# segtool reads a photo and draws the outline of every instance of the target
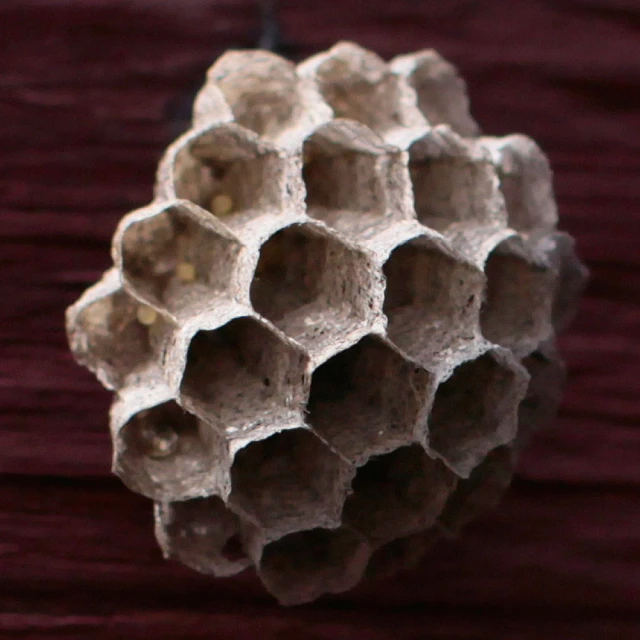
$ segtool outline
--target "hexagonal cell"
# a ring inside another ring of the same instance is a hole
[[[341,510],[353,473],[353,468],[328,448],[320,439],[307,429],[299,428],[280,432],[265,439],[248,444],[236,454],[231,471],[232,487],[229,503],[234,509],[261,527],[266,539],[274,539],[302,529],[317,527],[334,527],[338,525]]]
[[[411,187],[405,159],[401,153],[382,144],[381,140],[367,128],[354,122],[346,120],[336,120],[319,129],[304,144],[303,158],[304,162],[303,177],[306,188],[307,214],[347,234],[368,234],[389,220],[409,219],[413,217],[413,211],[406,197]]]
[[[347,246],[325,231],[308,224],[295,224],[276,233],[262,247],[250,293],[254,309],[275,324],[282,331],[308,348],[318,352],[334,343],[339,336],[346,338],[356,331],[376,320],[382,294],[382,276],[376,272],[373,262],[364,254]]]
[[[397,539],[383,545],[374,551],[367,566],[365,577],[376,579],[386,577],[401,571],[406,571],[416,566],[423,559],[426,554],[442,537],[437,527],[433,527],[426,531]]]
[[[588,281],[588,270],[580,261],[575,252],[575,242],[569,235],[562,233],[552,234],[553,249],[551,253],[551,260],[558,274],[554,294],[552,309],[552,322],[557,332],[561,331],[566,328],[573,319],[579,307],[579,299]]]
[[[491,151],[499,173],[502,189],[506,203],[510,226],[517,231],[524,232],[551,230],[555,227],[558,218],[552,183],[552,173],[546,156],[533,140],[523,135],[512,135],[502,138],[482,138],[483,145]]]
[[[258,569],[261,578],[268,590],[275,595],[282,604],[291,605],[309,602],[326,593],[338,593],[348,590],[358,583],[366,566],[370,551],[366,542],[356,533],[345,528],[332,530],[316,528],[291,534],[266,546]]]
[[[468,479],[460,481],[456,489],[447,503],[439,519],[440,523],[446,531],[456,534],[467,524],[486,511],[496,506],[511,483],[515,462],[515,457],[512,450],[508,447],[498,447],[487,454],[486,458],[474,469]]]
[[[215,224],[202,212],[185,204],[176,203],[146,217],[136,216],[124,220],[116,237],[116,245],[122,261],[123,276],[139,295],[151,304],[166,308],[175,317],[194,314],[210,307],[215,297],[226,292],[233,283],[233,274],[241,249],[241,244],[229,234],[217,229]]]
[[[466,149],[439,150],[429,153],[421,140],[411,148],[409,166],[413,189],[415,211],[420,222],[428,227],[444,232],[462,223],[472,227],[480,225],[504,225],[506,221],[504,201],[500,193],[497,172],[489,157]],[[431,135],[435,138],[440,133],[436,131]]]
[[[208,81],[221,90],[238,123],[267,138],[276,139],[285,136],[298,138],[295,133],[303,135],[331,117],[331,111],[321,99],[314,86],[298,77],[294,63],[268,51],[229,51],[222,55],[208,71]]]
[[[224,478],[224,470],[220,468],[219,439],[210,426],[185,411],[174,402],[169,401],[136,413],[122,427],[117,434],[114,444],[114,472],[133,490],[153,499],[178,500],[219,491],[229,481]]]
[[[149,365],[168,334],[169,328],[159,315],[152,324],[143,324],[138,317],[141,307],[140,303],[127,295],[121,287],[118,272],[114,270],[107,273],[103,279],[88,290],[67,312],[67,328],[71,348],[76,358],[96,374],[100,381],[108,388],[117,389],[123,386],[130,375]]]
[[[417,94],[419,107],[431,125],[446,124],[462,136],[477,136],[480,128],[470,115],[470,107],[465,83],[455,67],[443,58],[435,51],[431,49],[394,58],[389,64],[392,70],[405,76]]]
[[[184,198],[211,212],[239,234],[247,233],[246,224],[260,220],[268,211],[277,216],[303,208],[303,187],[296,158],[279,156],[277,150],[261,139],[254,133],[234,123],[228,123],[189,133],[169,148],[160,167],[158,179],[158,194],[166,199]]]
[[[448,378],[437,389],[429,421],[429,447],[458,475],[464,478],[468,477],[474,467],[495,447],[512,442],[516,435],[518,406],[524,395],[528,380],[525,372],[512,358],[509,353],[495,349],[484,353],[475,359],[459,365]]]
[[[556,275],[551,267],[541,260],[528,256],[507,240],[499,245],[489,256],[485,268],[487,283],[486,292],[480,315],[482,333],[488,340],[510,349],[518,356],[523,356],[535,349],[539,343],[553,335],[553,327],[551,323],[551,314]]]
[[[358,470],[352,484],[353,493],[346,501],[343,513],[343,523],[362,533],[375,547],[391,540],[422,531],[434,524],[456,482],[454,474],[444,466],[440,460],[431,459],[419,445],[410,445],[398,449],[391,453],[373,458]]]
[[[188,566],[200,572],[222,577],[236,574],[252,564],[243,548],[240,533],[240,522],[237,516],[227,509],[221,498],[215,496],[206,498],[198,498],[181,502],[155,503],[155,526],[156,536],[165,556],[176,558]]]
[[[459,352],[463,343],[473,344],[477,333],[477,326],[484,276],[477,268],[459,258],[436,242],[427,238],[419,237],[402,244],[391,253],[383,268],[387,283],[384,305],[384,311],[389,321],[388,336],[397,345],[424,366],[431,367],[446,359],[454,348]]]
[[[379,56],[352,43],[344,42],[336,45],[327,52],[316,55],[299,65],[299,74],[315,79],[321,93],[339,118],[348,118],[365,124],[389,142],[403,148],[427,130],[427,124],[415,103],[415,94],[404,78],[391,72],[387,65]]]
[[[298,421],[307,384],[305,355],[282,339],[264,323],[250,317],[240,317],[214,330],[198,332],[192,340],[187,353],[187,362],[180,387],[181,403],[191,411],[209,421],[222,432],[236,436]]]
[[[521,362],[529,373],[531,377],[526,394],[519,407],[518,432],[516,447],[519,451],[524,447],[532,434],[539,429],[550,424],[555,416],[559,407],[566,376],[566,370],[554,348],[548,344],[541,347],[525,358]]]
[[[434,387],[432,374],[404,357],[380,338],[368,335],[355,345],[325,362],[313,373],[308,410],[308,422],[314,430],[336,450],[356,464],[360,464],[371,456],[389,452],[402,445],[419,440],[426,429],[427,414]]]

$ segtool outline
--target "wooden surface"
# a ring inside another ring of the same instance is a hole
[[[387,55],[433,46],[459,66],[468,81],[475,116],[488,133],[523,131],[536,138],[551,157],[564,227],[577,237],[579,250],[593,274],[580,316],[562,342],[571,375],[560,417],[552,429],[538,436],[522,461],[513,489],[497,511],[470,527],[465,538],[440,546],[416,572],[363,585],[353,592],[298,609],[279,609],[249,573],[232,580],[210,580],[162,559],[153,539],[149,502],[129,492],[109,474],[110,454],[106,418],[109,396],[68,354],[63,329],[63,310],[109,263],[108,241],[121,214],[150,200],[155,163],[174,133],[168,119],[181,95],[199,82],[208,64],[225,48],[251,46],[259,28],[254,3],[247,0],[38,0],[13,0],[0,5],[0,638],[120,638],[413,639],[630,639],[640,637],[640,336],[640,3],[636,0],[393,0],[282,1],[283,30],[299,55],[308,55],[346,37]]]

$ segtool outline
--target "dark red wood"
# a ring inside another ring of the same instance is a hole
[[[579,250],[593,272],[580,317],[562,341],[571,376],[560,416],[553,428],[538,435],[522,459],[514,486],[500,508],[469,528],[465,538],[442,545],[414,573],[361,585],[354,592],[289,611],[276,606],[250,574],[214,582],[161,558],[153,538],[149,504],[109,476],[110,450],[106,426],[109,395],[68,356],[63,329],[63,309],[109,265],[109,239],[121,214],[149,201],[157,158],[173,136],[167,108],[200,81],[207,66],[224,48],[251,46],[258,27],[258,12],[250,0],[25,0],[0,3],[0,507],[0,638],[138,638],[461,639],[634,639],[640,637],[640,185],[640,4],[635,0],[393,0],[282,1],[283,30],[302,56],[351,38],[386,55],[433,46],[458,65],[468,82],[475,115],[487,133],[522,131],[535,137],[551,157],[564,227],[577,237]]]

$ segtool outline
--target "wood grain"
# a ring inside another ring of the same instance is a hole
[[[130,493],[109,475],[110,453],[106,422],[109,395],[68,356],[62,324],[64,308],[109,265],[109,240],[120,215],[149,201],[156,162],[175,132],[169,117],[221,50],[254,44],[259,16],[250,0],[94,0],[25,0],[0,5],[0,300],[0,638],[164,638],[437,639],[640,638],[640,250],[640,6],[636,0],[439,0],[325,0],[321,2],[281,1],[283,30],[297,56],[308,55],[341,39],[354,39],[386,56],[431,46],[453,61],[467,78],[475,116],[488,133],[523,131],[535,137],[551,157],[564,228],[573,234],[593,276],[579,317],[561,343],[571,374],[560,416],[553,428],[539,435],[523,458],[515,484],[500,508],[470,528],[463,539],[444,544],[413,573],[363,585],[351,593],[290,611],[276,607],[249,573],[232,580],[212,581],[162,559],[153,539],[149,502]]]

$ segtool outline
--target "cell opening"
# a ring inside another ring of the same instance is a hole
[[[238,517],[230,511],[219,497],[214,496],[166,504],[156,505],[157,537],[164,551],[197,571],[218,576],[228,576],[236,574],[252,564],[242,546],[239,532],[240,524]]]
[[[324,363],[313,373],[308,410],[308,424],[336,450],[358,465],[372,455],[385,453],[419,438],[422,424],[426,424],[426,413],[432,387],[432,376],[428,371],[407,360],[379,339],[369,336]]]
[[[515,411],[520,401],[518,379],[515,371],[498,362],[490,351],[475,359],[459,365],[450,377],[439,385],[429,419],[429,445],[459,476],[466,477],[491,449],[513,440],[517,428]]]
[[[233,51],[227,53],[219,59],[209,73],[223,93],[227,102],[231,106],[236,122],[263,136],[275,138],[283,132],[304,124],[310,117],[305,108],[303,91],[293,63],[269,52],[263,51],[245,52]]]
[[[397,345],[412,357],[427,367],[447,355],[447,349],[464,341],[470,342],[475,339],[484,277],[477,269],[448,255],[440,249],[424,240],[416,239],[401,245],[392,252],[383,268],[386,279],[386,291],[383,309],[389,321],[388,336]]]
[[[431,158],[412,158],[409,167],[413,188],[415,210],[419,221],[426,226],[444,233],[454,223],[489,224],[502,221],[496,208],[497,187],[494,167],[487,161],[474,161],[470,159],[455,157]]]
[[[251,301],[256,311],[271,321],[281,330],[307,347],[318,348],[333,342],[337,333],[351,332],[372,313],[381,284],[371,277],[373,266],[365,256],[348,248],[336,240],[306,225],[293,225],[275,234],[263,245],[250,291]]]
[[[305,356],[285,343],[268,328],[253,318],[244,317],[235,319],[216,330],[198,332],[192,340],[187,353],[187,362],[181,386],[181,399],[190,410],[206,419],[228,434],[286,423],[296,418],[303,403]]]
[[[139,303],[120,290],[101,298],[90,304],[79,312],[73,330],[76,334],[72,346],[77,355],[87,360],[90,366],[101,373],[105,383],[111,387],[118,388],[124,384],[127,376],[151,361],[154,351],[162,340],[166,326],[160,317],[152,326],[142,324],[137,318]]]
[[[174,190],[177,197],[189,200],[212,213],[233,229],[241,228],[248,219],[252,219],[268,210],[279,212],[286,206],[283,197],[284,164],[275,152],[261,148],[245,129],[236,125],[224,125],[206,130],[177,153],[174,163]]]
[[[401,144],[411,137],[411,129],[420,129],[426,125],[417,107],[410,104],[409,89],[405,84],[405,79],[391,72],[384,61],[376,54],[350,44],[340,44],[335,47],[318,63],[318,59],[311,59],[301,66],[303,73],[312,72],[322,96],[332,108],[337,118],[347,118],[362,123],[380,135]]]
[[[260,576],[267,587],[283,604],[298,604],[309,602],[326,593],[340,593],[355,586],[363,574],[369,555],[369,548],[365,541],[354,532],[343,528],[332,530],[316,528],[291,534],[266,546],[263,553],[259,569]]]
[[[122,240],[124,275],[140,293],[154,304],[167,308],[171,313],[179,315],[210,306],[212,298],[228,289],[240,249],[239,244],[199,224],[178,207],[172,207],[157,215],[132,224],[125,230]]]
[[[149,497],[156,499],[162,498],[181,499],[198,492],[198,484],[203,477],[214,476],[213,470],[217,462],[214,435],[210,427],[185,411],[174,402],[170,401],[140,412],[133,416],[118,434],[123,446],[117,449],[116,469],[125,484]]]
[[[531,262],[521,256],[507,252],[499,247],[490,254],[486,263],[485,270],[487,281],[485,299],[481,309],[480,320],[482,333],[488,340],[512,350],[520,357],[529,353],[553,334],[551,316],[555,279],[555,275],[549,267]]]
[[[469,112],[469,103],[465,83],[458,73],[455,67],[434,51],[426,51],[418,54],[412,54],[394,59],[391,64],[392,69],[407,76],[408,81],[416,90],[419,107],[433,127],[439,124],[448,124],[461,136],[476,136],[480,132]]]
[[[373,458],[358,470],[352,484],[353,493],[346,501],[343,513],[343,522],[363,534],[376,547],[396,538],[423,531],[434,524],[455,484],[455,476],[439,460],[431,459],[419,445],[411,445],[400,448],[393,452]]]
[[[259,524],[265,531],[265,535],[272,539],[305,528],[320,526],[329,527],[337,526],[343,502],[352,474],[351,467],[330,450],[312,433],[305,429],[294,429],[281,432],[263,440],[250,443],[236,454],[231,471],[232,487],[230,502],[234,508]]]
[[[519,450],[526,445],[531,435],[539,429],[550,424],[556,415],[561,399],[566,376],[564,366],[556,353],[546,354],[539,350],[520,361],[531,376],[525,397],[520,404],[518,414],[518,433],[516,445]]]
[[[543,153],[534,141],[524,136],[516,135],[501,139],[489,140],[489,146],[497,149],[500,159],[498,170],[500,181],[500,188],[504,196],[510,226],[517,231],[526,233],[538,230],[552,230],[557,222],[557,209],[553,193],[552,176],[548,161]]]
[[[509,447],[498,447],[490,452],[474,469],[468,479],[460,480],[456,489],[447,503],[439,520],[443,527],[451,533],[457,533],[467,524],[483,513],[496,506],[510,485],[513,475],[515,460],[513,453]]]
[[[441,537],[436,526],[426,531],[395,539],[381,546],[374,551],[367,566],[366,577],[376,579],[386,577],[402,571],[411,569],[418,565],[430,549],[438,542]]]

